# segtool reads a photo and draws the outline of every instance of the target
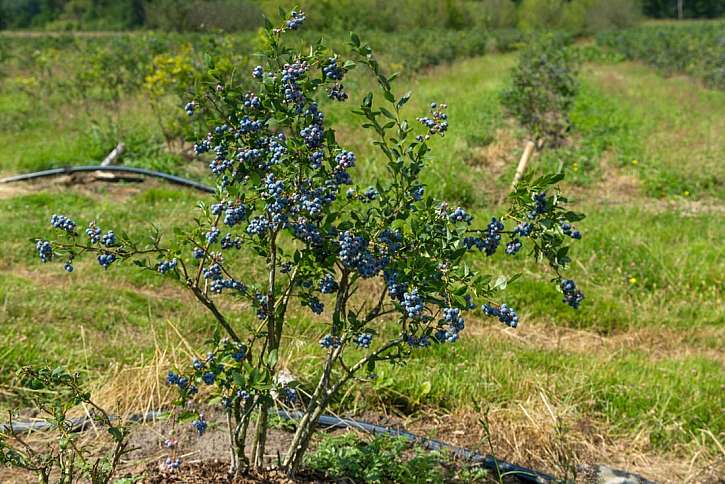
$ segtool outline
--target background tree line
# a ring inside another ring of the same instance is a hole
[[[721,0],[302,0],[295,1],[282,0],[0,0],[0,29],[87,30],[113,30],[154,29],[174,31],[204,31],[220,29],[226,31],[256,30],[260,25],[263,14],[273,15],[279,6],[286,8],[298,3],[305,9],[310,27],[324,30],[359,29],[398,31],[413,28],[444,28],[449,29],[486,28],[559,29],[577,32],[595,31],[626,26],[634,22],[639,15],[660,18],[712,18],[725,14],[725,3]],[[397,14],[402,10],[408,12],[405,16]]]

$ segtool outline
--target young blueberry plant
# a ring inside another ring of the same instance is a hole
[[[541,35],[533,40],[520,54],[518,65],[514,68],[509,86],[501,93],[501,101],[507,112],[518,120],[522,126],[528,130],[532,139],[540,149],[545,145],[556,147],[564,141],[571,126],[571,122],[568,114],[572,107],[578,90],[577,71],[577,61],[561,36],[553,35]]]
[[[35,473],[40,483],[56,482],[66,484],[82,481],[97,484],[110,482],[123,456],[128,452],[128,431],[118,422],[113,420],[106,411],[92,400],[90,394],[82,388],[79,375],[69,373],[62,368],[40,368],[24,367],[16,374],[39,412],[40,421],[49,424],[49,437],[42,446],[28,442],[27,431],[18,426],[11,411],[8,423],[0,426],[0,464]],[[101,456],[95,455],[93,451],[79,439],[78,427],[82,425],[68,416],[68,411],[79,405],[84,405],[87,413],[99,428],[106,428],[113,442],[112,448]]]
[[[443,136],[449,126],[444,104],[431,104],[431,114],[410,125],[401,112],[412,95],[396,95],[391,84],[396,75],[385,76],[368,46],[351,34],[353,60],[343,60],[320,42],[301,52],[284,47],[287,32],[300,28],[305,14],[295,11],[278,27],[267,24],[262,62],[249,73],[256,82],[255,91],[225,98],[235,103],[195,146],[218,182],[214,201],[200,204],[201,215],[188,231],[177,231],[167,242],[157,233],[150,244],[141,246],[117,229],[113,238],[92,222],[86,230],[62,215],[52,219],[60,239],[35,241],[41,261],[59,260],[71,267],[75,257],[92,252],[105,270],[128,260],[177,281],[208,309],[220,327],[206,356],[194,359],[189,369],[169,372],[167,381],[178,388],[185,405],[200,398],[199,388],[206,387],[227,412],[232,473],[262,465],[270,413],[276,401],[303,409],[290,446],[280,464],[291,475],[301,466],[318,418],[351,380],[372,378],[379,362],[400,363],[431,346],[453,344],[465,328],[464,313],[479,310],[514,328],[520,322],[515,309],[494,302],[494,295],[515,277],[494,277],[478,273],[466,260],[503,252],[513,257],[526,245],[535,257],[547,259],[568,303],[575,307],[581,302],[581,291],[561,279],[558,272],[567,262],[568,242],[574,239],[562,227],[582,217],[563,208],[564,200],[553,187],[562,175],[523,180],[512,195],[512,204],[504,215],[478,227],[467,211],[432,199],[419,179],[435,136]],[[357,157],[338,143],[321,107],[356,97],[342,86],[346,74],[358,64],[368,69],[380,88],[380,99],[371,92],[361,96],[356,112],[363,127],[372,131],[388,174],[372,186],[359,186],[353,179]],[[325,355],[307,392],[298,382],[281,378],[278,358],[289,339],[288,317],[292,309],[311,312],[319,325],[319,343]],[[244,301],[251,310],[245,319],[225,310],[224,299]],[[250,256],[258,259],[265,277],[241,277],[240,266],[251,265]],[[201,435],[208,428],[202,415],[192,424]],[[250,431],[253,443],[247,456],[244,443]]]

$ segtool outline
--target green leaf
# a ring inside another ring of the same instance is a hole
[[[499,275],[494,283],[493,288],[495,290],[504,290],[507,286],[508,282],[508,278],[504,275],[500,275],[500,277]]]
[[[115,427],[110,427],[109,426],[108,431],[112,436],[115,442],[121,442],[124,438],[124,433],[119,428]]]
[[[411,93],[413,92],[409,91],[406,93],[398,100],[397,105],[398,109],[402,108],[409,100],[413,94]]]
[[[570,222],[574,222],[579,221],[585,218],[584,214],[571,211],[567,211],[563,216],[566,220]]]
[[[275,366],[278,360],[278,352],[275,348],[275,350],[271,350],[267,355],[265,360],[268,367],[270,367],[270,368]]]
[[[426,396],[430,393],[432,389],[432,385],[430,381],[426,381],[421,384],[419,398],[422,398]]]
[[[362,102],[362,106],[365,107],[369,108],[372,106],[373,94],[372,92],[369,92],[364,98]]]
[[[392,120],[394,120],[397,118],[391,112],[383,107],[381,107],[380,110],[381,113],[385,116]]]

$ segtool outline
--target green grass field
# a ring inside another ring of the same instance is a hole
[[[688,77],[661,78],[654,70],[637,63],[587,64],[581,73],[582,89],[571,116],[576,127],[571,144],[535,157],[531,170],[544,171],[564,166],[568,177],[562,188],[587,218],[579,224],[585,238],[574,248],[576,264],[568,271],[588,295],[579,312],[561,304],[545,275],[529,274],[509,287],[507,298],[520,312],[522,324],[514,331],[483,319],[472,321],[454,351],[432,349],[403,367],[381,369],[378,381],[351,389],[337,405],[339,411],[403,414],[414,428],[475,447],[480,445],[483,430],[475,424],[481,406],[489,409],[497,453],[511,461],[556,470],[565,465],[559,447],[573,459],[611,463],[663,481],[684,482],[704,469],[716,476],[723,464],[725,373],[723,283],[725,144],[725,92],[710,90]],[[119,266],[103,273],[89,260],[78,264],[72,275],[39,263],[30,239],[48,233],[49,214],[60,212],[107,226],[127,227],[131,235],[143,236],[152,222],[163,228],[182,227],[193,220],[197,193],[149,182],[138,184],[71,186],[58,183],[0,186],[0,408],[17,404],[20,398],[11,375],[18,365],[56,363],[81,370],[111,405],[131,405],[135,400],[119,395],[119,388],[137,388],[139,375],[158,382],[167,366],[187,358],[187,341],[204,341],[214,322],[181,289],[153,274]],[[447,136],[438,142],[423,179],[437,196],[470,206],[478,218],[497,214],[525,142],[524,133],[503,115],[497,98],[516,56],[496,54],[437,67],[413,78],[408,118],[420,116],[430,101],[448,102],[451,127]],[[99,160],[109,151],[83,113],[67,106],[48,115],[32,112],[28,98],[0,92],[0,175]],[[163,153],[160,134],[142,97],[125,100],[123,111],[128,164],[164,169],[200,178],[202,163],[184,164]],[[342,142],[358,154],[362,185],[383,173],[369,139],[355,127],[356,120],[337,106],[328,114]],[[303,379],[315,371],[309,354],[323,354],[309,312],[294,313],[291,350],[283,359],[289,370]],[[164,394],[151,382],[137,401],[163,401]],[[492,265],[494,274],[512,264],[501,255],[475,262]],[[232,306],[242,325],[253,314]],[[115,393],[107,391],[110,375],[121,375],[112,383]],[[366,84],[368,79],[357,77],[352,82]]]

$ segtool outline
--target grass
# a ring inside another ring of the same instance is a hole
[[[579,224],[585,239],[574,249],[577,262],[568,273],[586,290],[587,302],[578,313],[564,306],[545,276],[533,276],[533,264],[524,267],[524,277],[511,286],[507,299],[521,313],[523,325],[514,332],[477,317],[467,323],[466,335],[452,350],[432,349],[403,367],[381,368],[377,381],[353,388],[337,406],[337,410],[364,409],[397,413],[426,421],[439,414],[477,415],[477,404],[487,405],[503,418],[498,434],[537,445],[533,434],[544,431],[535,412],[545,410],[530,403],[542,397],[571,428],[573,438],[604,450],[589,455],[615,463],[628,442],[651,463],[698,458],[714,462],[724,430],[723,415],[723,259],[719,247],[725,235],[722,200],[723,118],[725,93],[708,90],[686,78],[665,79],[637,63],[588,64],[582,73],[582,92],[571,116],[576,126],[570,145],[538,156],[531,169],[541,171],[565,165],[570,175],[563,191],[573,193],[574,206],[589,216]],[[0,188],[0,275],[0,407],[18,403],[11,370],[22,364],[62,364],[85,371],[89,380],[104,380],[115,365],[130,366],[152,359],[162,345],[180,345],[176,328],[191,342],[202,341],[213,326],[209,316],[169,282],[129,267],[100,271],[92,260],[77,263],[73,275],[37,262],[30,239],[45,234],[50,213],[71,213],[78,219],[96,219],[102,227],[126,227],[132,236],[143,237],[152,221],[166,231],[192,222],[197,194],[153,183],[151,188],[131,186]],[[471,206],[476,217],[486,217],[497,211],[523,144],[524,134],[503,116],[497,98],[515,58],[510,55],[493,55],[437,67],[413,80],[409,117],[420,116],[431,100],[450,104],[451,131],[437,145],[424,177],[435,195]],[[95,141],[89,118],[74,111],[32,113],[25,98],[6,93],[0,94],[0,114],[24,118],[22,123],[0,132],[0,172],[6,174],[102,158],[116,140]],[[184,173],[199,172],[156,149],[161,139],[142,99],[130,99],[124,110],[125,135],[131,147],[127,162],[145,166],[159,165]],[[284,360],[292,371],[305,377],[315,371],[309,356],[322,353],[316,343],[322,331],[307,311],[292,314],[293,342]],[[339,125],[338,135],[360,156],[359,177],[370,182],[384,173],[368,139],[353,129],[355,118],[336,107],[328,118]],[[688,465],[673,468],[631,464],[657,477],[685,479]],[[512,264],[502,255],[488,260],[480,256],[474,263],[498,273]],[[529,454],[515,454],[519,447],[498,439],[504,455],[536,462],[531,453],[546,455],[544,446]],[[229,306],[240,325],[253,316],[242,307]],[[359,74],[349,84],[368,85],[370,80]],[[541,457],[540,466],[555,467],[554,458]]]

